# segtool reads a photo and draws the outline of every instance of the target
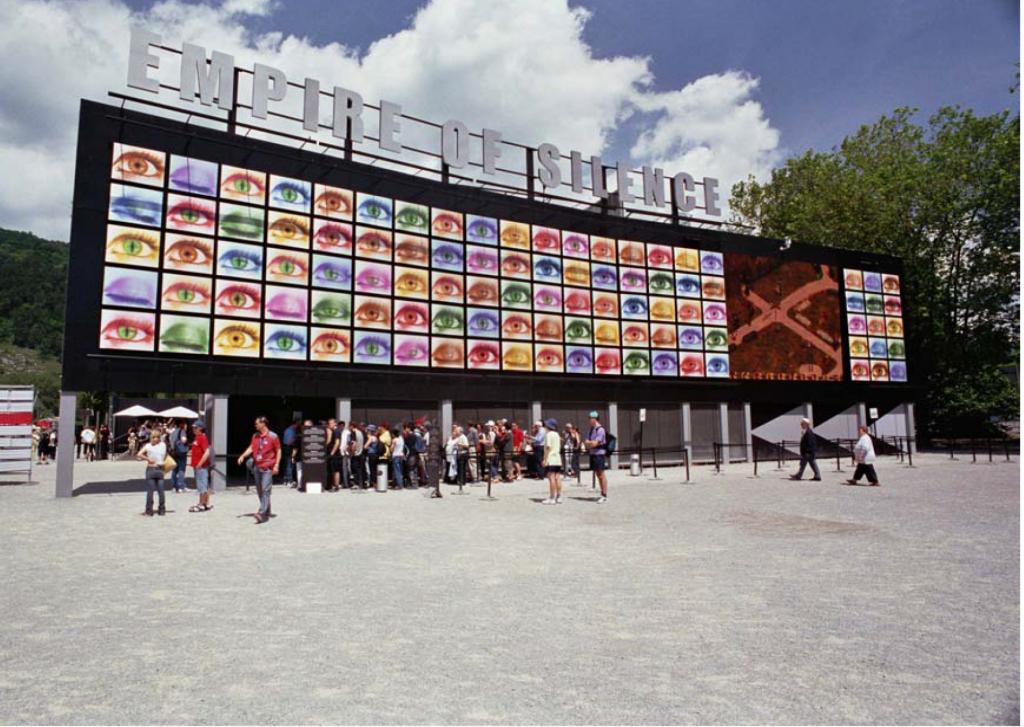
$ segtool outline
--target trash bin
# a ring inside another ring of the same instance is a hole
[[[376,475],[376,492],[386,492],[388,488],[388,465],[385,463],[378,463]]]
[[[630,457],[630,476],[639,476],[641,472],[640,465],[640,459],[639,454],[632,454]]]

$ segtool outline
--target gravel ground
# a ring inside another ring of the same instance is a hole
[[[0,723],[572,723],[1019,723],[1020,672],[1019,462],[977,465],[921,454],[911,470],[888,459],[880,462],[881,488],[839,486],[840,476],[826,471],[826,482],[790,482],[773,469],[752,480],[748,467],[734,465],[721,477],[702,467],[686,485],[677,470],[663,471],[661,482],[616,473],[608,505],[597,505],[589,487],[566,486],[563,506],[540,506],[547,489],[535,481],[501,486],[495,502],[482,502],[480,488],[430,501],[420,492],[304,495],[276,487],[272,523],[254,526],[255,496],[236,490],[217,495],[212,513],[189,514],[195,495],[168,495],[172,511],[166,518],[141,518],[142,494],[86,495],[59,501],[53,498],[54,465],[37,469],[38,485],[0,485]],[[135,463],[79,465],[76,483],[130,479],[142,473]]]

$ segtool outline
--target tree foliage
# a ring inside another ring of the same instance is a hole
[[[60,242],[45,240],[29,233],[0,229],[0,325],[0,341],[56,357],[61,356],[65,305],[65,289],[68,271],[68,244]]]
[[[887,254],[904,259],[904,306],[911,381],[926,385],[917,423],[926,435],[978,433],[992,417],[1014,417],[1019,408],[1015,386],[999,369],[1009,362],[1019,348],[1020,118],[1007,111],[982,118],[958,107],[946,107],[934,114],[925,126],[914,121],[918,111],[904,107],[847,137],[839,147],[827,153],[808,152],[777,169],[766,184],[751,179],[733,186],[731,204],[735,222],[753,227],[766,236]]]

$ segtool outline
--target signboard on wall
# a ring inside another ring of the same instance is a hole
[[[8,386],[0,387],[0,473],[9,474],[23,473],[30,477],[32,465],[32,441],[33,415],[35,395],[33,386]]]

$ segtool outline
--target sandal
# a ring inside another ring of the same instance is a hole
[[[203,512],[204,510],[202,506],[198,505],[193,505],[195,506],[190,507],[188,511],[188,512],[193,513]]]
[[[205,512],[209,511],[213,509],[213,505],[207,505],[202,507],[202,511]]]

